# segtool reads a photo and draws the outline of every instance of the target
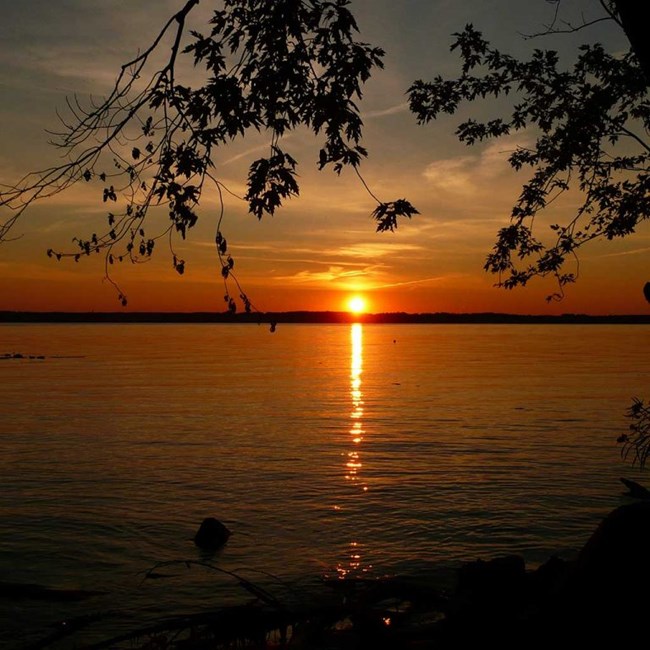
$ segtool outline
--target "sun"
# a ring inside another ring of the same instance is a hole
[[[364,313],[366,310],[366,300],[362,296],[356,295],[348,299],[347,304],[348,310],[352,313],[358,315]]]

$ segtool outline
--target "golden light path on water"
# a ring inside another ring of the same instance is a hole
[[[351,449],[347,452],[345,466],[345,480],[354,484],[364,493],[368,491],[368,487],[360,475],[362,467],[360,448],[364,438],[365,431],[363,427],[364,404],[362,391],[363,351],[363,332],[361,323],[353,323],[351,327],[351,357],[350,392],[352,409],[350,414],[351,426],[349,431],[352,445]],[[360,571],[366,572],[371,566],[362,567],[361,556],[361,548],[358,541],[352,540],[349,544],[347,565],[339,564],[337,568],[338,575],[342,578]]]

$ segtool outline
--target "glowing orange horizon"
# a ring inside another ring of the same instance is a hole
[[[561,314],[566,312],[590,314],[649,314],[650,306],[642,294],[643,282],[629,269],[627,275],[603,275],[597,272],[570,287],[564,300],[547,302],[545,298],[554,287],[537,283],[520,291],[506,291],[494,288],[491,277],[481,278],[481,282],[474,282],[464,276],[429,285],[409,287],[408,292],[401,287],[374,290],[370,293],[294,286],[277,282],[245,282],[245,291],[261,312],[308,311],[345,311],[352,319],[361,320],[369,313],[432,313],[437,312],[460,313],[494,312],[518,314]],[[4,273],[0,275],[0,311],[123,312],[169,312],[174,313],[224,311],[223,287],[220,282],[199,280],[175,274],[169,278],[162,272],[157,275],[144,277],[141,268],[130,269],[117,279],[129,298],[126,309],[119,303],[115,289],[107,282],[103,282],[94,267],[87,272],[80,266],[74,266],[74,273],[46,258],[49,267],[36,267],[38,274],[21,273],[18,259],[2,264]],[[365,301],[363,311],[357,312],[350,308],[349,301],[358,296]]]

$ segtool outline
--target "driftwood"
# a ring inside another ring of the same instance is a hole
[[[620,480],[628,489],[626,495],[635,498],[645,500],[650,500],[650,490],[649,490],[635,481],[631,480],[621,477]]]

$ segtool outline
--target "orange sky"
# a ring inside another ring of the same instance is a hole
[[[548,3],[478,2],[354,0],[351,6],[361,24],[362,39],[386,48],[386,69],[370,79],[361,107],[370,157],[361,169],[373,192],[386,201],[407,197],[422,213],[393,233],[376,234],[370,215],[375,205],[353,174],[315,170],[319,143],[308,133],[296,132],[283,145],[299,162],[301,196],[259,223],[239,200],[228,196],[223,230],[230,243],[238,278],[254,305],[262,311],[344,309],[351,293],[365,295],[369,312],[495,311],[517,313],[649,313],[640,288],[649,280],[650,229],[646,227],[627,240],[593,245],[581,254],[580,278],[561,302],[547,303],[544,297],[555,290],[553,282],[537,281],[512,293],[492,287],[496,280],[481,269],[499,228],[506,224],[524,176],[513,173],[505,161],[509,150],[533,137],[526,134],[468,149],[454,140],[453,131],[460,118],[419,127],[405,106],[405,90],[416,79],[457,73],[456,60],[448,51],[451,34],[470,21],[503,49],[521,56],[534,47],[562,47],[570,60],[578,41],[572,37],[532,45],[517,34],[534,31],[550,17]],[[97,4],[74,0],[61,7],[37,0],[28,7],[17,2],[6,10],[0,30],[0,84],[3,100],[0,109],[0,180],[6,183],[58,161],[43,129],[56,127],[55,109],[63,107],[66,95],[102,94],[109,90],[119,65],[148,43],[180,2],[145,0],[116,12],[111,3]],[[95,186],[83,184],[29,209],[12,234],[20,238],[0,245],[0,310],[120,311],[114,287],[104,281],[103,260],[57,261],[45,256],[47,248],[74,250],[71,238],[97,232],[105,225],[105,210]],[[185,276],[177,276],[164,245],[148,264],[112,267],[113,277],[128,297],[130,311],[222,311],[224,290],[213,245],[218,208],[215,195],[204,195],[198,226],[174,250],[187,261]],[[255,135],[218,153],[215,160],[218,177],[236,194],[244,194],[248,164],[268,147],[267,137]],[[599,38],[614,52],[625,46],[625,41],[609,27],[596,27],[586,38]],[[571,212],[578,198],[573,195],[542,218],[548,224]],[[576,10],[595,11],[597,2],[576,0]],[[196,16],[199,22],[209,15],[209,1]]]

